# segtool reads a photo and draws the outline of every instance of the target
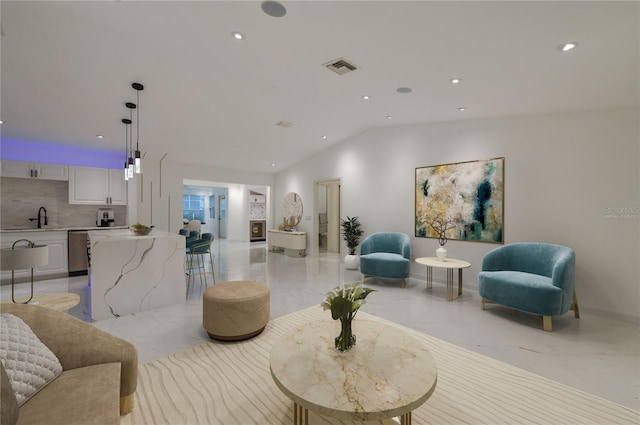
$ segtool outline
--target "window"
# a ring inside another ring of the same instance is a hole
[[[209,195],[209,218],[214,219],[216,218],[215,213],[215,195],[211,195],[210,197]]]
[[[200,220],[201,222],[205,222],[204,218],[205,214],[205,199],[204,195],[183,195],[183,219],[188,220]]]

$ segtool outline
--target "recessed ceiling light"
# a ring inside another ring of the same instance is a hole
[[[280,2],[270,0],[262,2],[261,7],[264,13],[270,16],[275,17],[282,17],[286,15],[286,9]]]
[[[269,164],[272,166],[270,167],[274,167],[277,165],[274,163]]]
[[[412,91],[412,89],[408,87],[399,87],[401,88],[397,88],[397,92],[403,94],[411,93]]]
[[[452,84],[459,84],[461,81],[461,79],[459,78],[452,78],[451,81]]]
[[[558,46],[557,47],[558,50],[565,52],[575,49],[578,45],[578,43],[576,42],[567,42],[569,43],[565,43]]]
[[[364,95],[362,96],[363,100],[370,100],[370,96],[366,95]]]
[[[386,118],[390,120],[391,119],[394,117],[390,115],[387,115]]]
[[[457,108],[459,110],[457,111],[463,112],[467,110],[467,108],[465,107],[461,107]]]
[[[104,138],[104,136],[99,134],[95,136],[97,137],[96,138],[100,140]]]
[[[245,39],[245,35],[242,33],[235,31],[230,34],[237,40],[241,40]]]
[[[3,124],[3,122],[4,121],[0,120],[0,124]]]
[[[324,134],[321,138],[324,140],[328,139],[327,138],[326,134],[325,136]]]

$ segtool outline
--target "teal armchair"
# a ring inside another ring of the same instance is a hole
[[[552,317],[562,315],[570,309],[574,311],[575,317],[579,319],[579,313],[574,281],[575,273],[575,254],[572,248],[559,245],[523,242],[505,245],[488,252],[483,259],[482,270],[479,274],[479,293],[482,298],[482,310],[486,303],[497,303],[515,309],[543,317],[543,330],[552,332]]]
[[[365,238],[361,245],[360,265],[361,279],[363,283],[366,277],[373,276],[377,277],[401,279],[401,287],[406,288],[406,279],[410,276],[411,253],[410,237],[407,234],[395,232],[378,232],[370,235]]]

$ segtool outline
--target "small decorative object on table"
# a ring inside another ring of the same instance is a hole
[[[450,217],[444,218],[438,214],[434,214],[433,216],[425,220],[429,227],[431,227],[436,233],[439,243],[439,247],[436,251],[436,255],[440,261],[444,261],[447,255],[447,251],[444,247],[448,240],[446,236],[447,231],[456,227],[455,220],[451,219]]]
[[[138,223],[137,223],[130,226],[130,230],[136,235],[141,236],[148,235],[152,230],[155,226],[148,226]]]
[[[335,348],[343,352],[348,351],[356,342],[356,337],[352,332],[352,322],[358,310],[365,302],[365,298],[374,290],[369,288],[365,288],[361,283],[357,282],[352,284],[344,284],[343,287],[338,286],[332,291],[327,294],[325,300],[321,305],[324,310],[330,310],[332,315],[333,320],[341,320],[341,332],[339,336],[335,338]]]

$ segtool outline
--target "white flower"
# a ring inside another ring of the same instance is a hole
[[[365,288],[359,281],[352,284],[344,283],[342,287],[338,286],[326,294],[325,300],[321,303],[321,307],[325,310],[331,310],[332,316],[335,320],[339,319],[352,319],[355,315],[360,307],[365,303],[365,299],[373,290],[369,288]]]

